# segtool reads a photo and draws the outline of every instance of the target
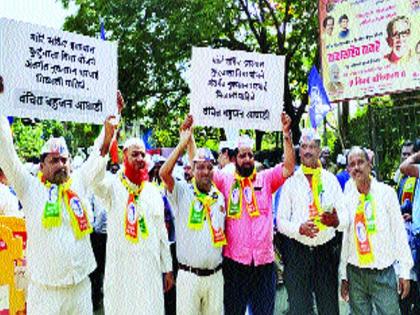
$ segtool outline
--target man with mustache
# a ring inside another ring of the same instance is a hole
[[[148,181],[148,159],[144,142],[138,138],[129,138],[123,146],[123,169],[119,170],[116,175],[105,177],[105,166],[95,180],[93,188],[95,195],[101,198],[105,207],[108,211],[106,260],[104,286],[104,308],[106,314],[164,314],[164,299],[163,290],[167,291],[173,286],[172,263],[164,217],[164,206],[161,194],[157,187]],[[162,272],[165,276],[162,282]]]
[[[192,168],[193,178],[191,183],[175,180],[171,174],[178,158],[187,147],[191,139],[191,127],[181,131],[180,142],[160,170],[160,175],[166,186],[169,198],[174,210],[175,224],[177,239],[177,258],[179,262],[179,270],[177,280],[177,314],[183,315],[214,314],[223,314],[223,277],[221,269],[222,265],[222,247],[227,241],[224,233],[225,217],[225,202],[223,196],[212,183],[213,171],[215,160],[210,150],[206,148],[199,149],[193,159]]]
[[[284,279],[289,299],[289,314],[293,315],[308,314],[313,314],[313,293],[315,297],[318,313],[322,315],[339,314],[338,297],[338,256],[335,250],[335,233],[339,225],[343,229],[346,221],[345,210],[342,201],[343,197],[341,188],[334,174],[322,168],[319,158],[321,153],[320,138],[313,129],[303,129],[300,141],[300,151],[301,166],[285,184],[280,197],[277,221],[279,231],[286,236],[284,244]]]
[[[226,231],[227,245],[224,246],[223,254],[224,258],[223,267],[224,283],[224,310],[226,315],[239,314],[245,314],[248,304],[253,315],[268,315],[274,313],[274,303],[276,288],[274,259],[273,236],[272,195],[294,171],[295,157],[290,133],[291,119],[286,113],[282,113],[281,118],[283,131],[285,162],[267,170],[256,173],[253,149],[253,141],[247,136],[240,136],[235,151],[235,174],[226,174],[219,170],[214,170],[213,179],[216,186],[224,196],[227,210]],[[194,146],[194,141],[189,142]]]
[[[70,155],[64,138],[50,138],[43,146],[40,159],[40,171],[38,178],[31,175],[26,169],[18,157],[13,145],[12,133],[7,118],[0,116],[0,141],[1,145],[0,166],[13,186],[22,205],[25,214],[28,239],[26,252],[30,277],[29,282],[27,301],[28,314],[42,315],[47,314],[92,314],[91,287],[88,275],[95,269],[96,265],[91,246],[89,236],[92,230],[85,206],[79,196],[93,180],[96,174],[100,171],[101,165],[106,165],[107,160],[106,156],[114,133],[114,127],[111,122],[112,116],[106,120],[104,126],[105,133],[99,136],[89,159],[76,171],[70,175]]]
[[[398,199],[394,189],[371,176],[371,164],[366,150],[359,147],[353,147],[348,154],[349,169],[352,179],[352,188],[345,190],[345,202],[349,223],[344,231],[343,238],[340,267],[341,281],[341,294],[344,300],[349,300],[351,314],[358,315],[372,314],[373,306],[379,314],[400,314],[398,292],[399,290],[402,300],[408,296],[410,288],[410,273],[413,263],[403,219],[401,215]],[[398,261],[400,270],[398,285],[393,264]]]

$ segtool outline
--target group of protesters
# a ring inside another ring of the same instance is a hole
[[[29,172],[16,153],[9,124],[5,117],[0,117],[0,165],[2,176],[0,214],[24,216],[28,236],[26,253],[29,283],[27,297],[27,314],[92,314],[98,294],[102,296],[101,269],[104,273],[103,302],[105,314],[239,314],[275,314],[276,279],[274,235],[281,236],[280,249],[284,270],[284,282],[288,296],[289,314],[339,314],[339,291],[344,300],[349,302],[351,314],[412,314],[420,309],[420,296],[417,281],[420,216],[420,154],[418,146],[409,141],[403,145],[402,163],[396,176],[397,189],[376,180],[373,170],[372,150],[354,146],[338,158],[339,170],[329,171],[328,150],[322,149],[319,135],[312,129],[302,129],[297,154],[292,142],[290,117],[283,112],[281,119],[284,161],[271,168],[257,169],[252,138],[243,134],[228,146],[220,146],[219,156],[215,157],[209,148],[197,148],[194,139],[193,117],[189,115],[180,127],[179,143],[167,158],[149,159],[144,142],[138,138],[128,138],[123,145],[123,164],[107,172],[111,144],[116,135],[114,117],[107,118],[87,160],[76,168],[72,161],[64,138],[51,138],[44,144],[36,172]],[[106,240],[98,236],[106,226]],[[121,111],[123,100],[119,94],[117,104]],[[179,160],[183,161],[183,171],[179,172]]]

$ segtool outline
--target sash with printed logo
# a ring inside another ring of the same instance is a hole
[[[243,199],[245,202],[245,206],[248,213],[250,217],[255,217],[260,215],[256,199],[254,188],[252,183],[256,177],[256,170],[254,167],[253,173],[248,177],[243,177],[236,173],[235,174],[235,179],[231,187],[230,192],[228,203],[228,210],[227,217],[237,219],[241,217],[242,205]]]
[[[61,226],[62,223],[61,210],[62,201],[64,196],[64,201],[65,207],[69,215],[72,229],[76,239],[82,239],[93,231],[92,227],[88,219],[87,213],[80,199],[75,192],[70,189],[71,183],[71,178],[65,183],[61,185],[52,184],[45,180],[41,172],[39,172],[38,177],[43,184],[48,188],[48,200],[44,206],[44,210],[42,218],[42,224],[44,228],[49,229]]]
[[[309,218],[313,220],[314,224],[317,226],[320,231],[324,230],[328,227],[321,223],[320,216],[324,212],[321,205],[320,196],[324,193],[322,181],[321,176],[321,171],[322,169],[319,162],[319,166],[317,168],[313,168],[307,167],[302,164],[301,166],[302,170],[305,175],[311,175],[311,181],[310,185],[311,189],[311,195],[309,207]]]
[[[366,265],[372,263],[374,260],[374,256],[373,249],[371,244],[370,237],[376,230],[376,226],[373,221],[369,223],[368,216],[373,217],[369,212],[374,212],[373,206],[374,204],[373,199],[370,193],[367,196],[363,194],[360,195],[354,221],[354,235],[355,239],[358,258],[360,265]],[[366,207],[367,202],[371,206]],[[369,207],[373,209],[369,211]]]
[[[205,216],[209,224],[211,235],[212,243],[214,247],[221,247],[227,244],[226,237],[225,233],[222,227],[217,226],[214,221],[211,208],[217,201],[221,197],[221,193],[217,190],[215,185],[213,183],[210,193],[206,194],[199,191],[195,182],[194,178],[192,182],[194,189],[194,197],[195,197],[191,203],[190,209],[190,213],[188,217],[188,227],[193,230],[200,230],[203,228],[204,220]]]
[[[205,216],[209,224],[210,229],[212,238],[212,243],[214,247],[220,247],[227,244],[227,242],[223,227],[217,226],[213,219],[212,211],[211,208],[217,201],[221,197],[221,193],[217,190],[215,185],[212,183],[212,188],[209,194],[203,193],[199,191],[196,185],[195,179],[193,179],[192,182],[194,190],[194,198],[191,204],[190,209],[188,224],[188,228],[195,230],[200,230],[203,228],[204,220]],[[219,212],[219,209],[215,210]]]
[[[404,200],[410,200],[408,201],[413,202],[413,197],[416,185],[417,178],[413,177],[408,177],[405,181],[402,190],[400,204],[402,204],[406,201]]]
[[[124,214],[124,228],[125,236],[127,240],[134,244],[138,243],[139,239],[139,233],[141,238],[147,239],[149,233],[148,228],[146,222],[145,213],[141,209],[139,202],[139,196],[143,189],[144,185],[144,180],[138,189],[132,189],[128,183],[126,178],[122,171],[120,173],[120,179],[123,185],[126,189],[129,194],[126,207]]]

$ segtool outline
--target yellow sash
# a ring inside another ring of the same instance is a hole
[[[90,234],[93,230],[88,218],[87,213],[80,199],[75,192],[70,189],[71,183],[71,178],[66,183],[59,185],[52,184],[47,181],[45,181],[41,172],[39,172],[38,177],[43,184],[49,189],[49,198],[44,207],[44,212],[42,218],[42,223],[45,229],[49,229],[61,226],[62,222],[61,211],[61,202],[64,196],[65,207],[69,215],[72,229],[76,239],[81,239]]]
[[[366,211],[366,201],[372,202],[373,200],[370,193],[368,195],[362,194],[360,195],[354,221],[354,234],[359,263],[362,265],[368,265],[374,261],[374,255],[373,250],[369,236],[376,232],[376,228],[369,227],[367,218],[366,214],[372,218],[371,213],[366,213],[370,211],[375,212],[375,209]],[[371,225],[375,223],[374,222],[370,222]]]
[[[132,189],[128,183],[126,178],[122,171],[120,173],[120,180],[123,185],[126,189],[129,194],[124,214],[124,231],[126,239],[132,243],[137,244],[139,240],[139,229],[140,231],[140,235],[143,239],[147,239],[149,235],[148,228],[146,222],[145,214],[139,211],[139,196],[142,191],[144,187],[144,180],[138,189]]]
[[[318,162],[318,168],[311,168],[306,166],[302,164],[301,167],[304,175],[311,175],[311,187],[313,198],[313,202],[309,206],[309,216],[314,222],[320,231],[327,229],[325,225],[321,223],[320,218],[321,214],[325,211],[323,211],[320,199],[321,194],[324,192],[322,183],[321,172],[322,168]]]
[[[212,243],[214,247],[220,247],[227,244],[226,237],[223,228],[215,229],[213,225],[211,213],[211,206],[215,204],[220,197],[221,199],[221,193],[217,190],[215,185],[213,183],[213,193],[207,194],[203,193],[199,191],[196,185],[195,179],[192,180],[194,191],[194,195],[195,197],[191,204],[190,209],[188,224],[188,228],[195,230],[201,230],[203,226],[204,221],[204,217],[206,217],[209,224],[210,229],[212,238]]]
[[[243,177],[236,173],[235,174],[235,179],[231,187],[230,192],[228,203],[228,210],[227,217],[237,219],[241,217],[242,203],[244,198],[246,209],[250,217],[256,217],[260,215],[254,189],[252,182],[256,179],[256,170],[254,167],[253,173],[248,177]]]

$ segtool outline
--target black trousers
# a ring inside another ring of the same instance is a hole
[[[224,301],[225,315],[241,315],[245,314],[247,305],[249,305],[251,315],[272,315],[274,312],[275,296],[276,290],[275,283],[276,285],[275,268],[274,263],[270,263],[258,266],[250,265],[244,265],[225,257],[223,263],[224,287]]]
[[[283,254],[285,267],[284,272],[284,280],[288,295],[289,303],[289,315],[305,315],[314,314],[314,294],[319,315],[339,315],[338,278],[338,266],[339,260],[337,256],[336,243],[334,239],[322,245],[314,247],[310,247],[290,238],[284,238]]]
[[[105,268],[106,246],[107,234],[93,232],[90,236],[92,247],[97,264],[97,268],[90,274],[90,278],[92,286],[92,301],[94,310],[98,309],[103,299],[103,281]]]
[[[410,291],[408,296],[404,299],[400,298],[399,303],[400,305],[401,315],[411,315],[420,314],[420,297],[418,283],[417,281],[412,281],[411,279],[410,284]]]
[[[165,315],[176,315],[176,285],[174,285],[172,289],[165,293],[164,292],[164,297]],[[178,262],[176,256],[176,244],[172,243],[170,246],[171,255],[172,259],[173,271],[174,279],[176,280],[178,268]]]

